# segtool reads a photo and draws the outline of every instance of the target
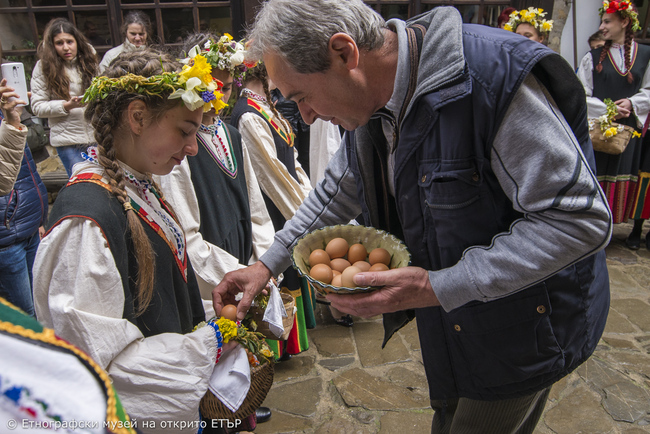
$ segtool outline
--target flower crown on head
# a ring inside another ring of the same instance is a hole
[[[599,14],[601,18],[605,13],[611,14],[614,13],[619,12],[623,18],[629,17],[633,25],[631,28],[634,33],[641,30],[640,24],[638,18],[638,14],[631,2],[627,1],[619,1],[615,0],[610,1],[604,0],[603,5],[599,10]]]
[[[236,42],[230,34],[226,33],[217,40],[219,41],[208,40],[202,49],[197,45],[190,50],[188,54],[191,57],[198,55],[204,55],[211,67],[222,70],[227,71],[232,75],[235,84],[241,88],[244,76],[248,69],[256,66],[256,62],[250,62],[245,59],[246,51],[246,47],[244,41]]]
[[[553,27],[553,20],[547,20],[542,18],[548,14],[541,8],[529,7],[527,10],[515,11],[511,13],[509,21],[504,25],[504,29],[510,31],[514,32],[519,24],[524,23],[530,24],[541,33],[547,33],[551,31]]]
[[[104,76],[96,77],[84,94],[82,101],[85,103],[94,100],[103,100],[113,91],[122,90],[128,93],[153,96],[157,95],[162,97],[164,93],[169,92],[168,99],[181,98],[188,109],[193,111],[203,107],[204,113],[213,108],[218,112],[227,105],[220,99],[224,96],[220,91],[223,85],[220,81],[213,78],[211,74],[212,68],[203,56],[198,55],[188,59],[181,72],[164,72],[158,75],[147,77],[129,73],[117,78],[111,78]]]

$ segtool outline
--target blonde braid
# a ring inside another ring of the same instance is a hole
[[[123,170],[117,160],[114,145],[113,129],[117,123],[118,110],[110,110],[108,106],[113,104],[113,109],[117,105],[115,99],[109,97],[110,101],[105,101],[106,105],[100,104],[95,107],[91,122],[94,129],[97,142],[99,164],[104,167],[112,192],[125,209],[129,228],[134,248],[138,271],[136,279],[137,293],[134,298],[135,315],[139,316],[145,312],[153,297],[154,282],[155,258],[149,239],[137,214],[130,205],[130,199],[125,189],[126,181]]]

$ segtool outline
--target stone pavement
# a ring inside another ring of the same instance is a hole
[[[272,420],[258,426],[255,433],[375,434],[406,434],[429,433],[432,417],[415,323],[411,323],[390,340],[385,349],[380,349],[383,331],[380,318],[365,320],[355,317],[355,325],[350,329],[335,325],[327,308],[319,305],[317,312],[317,327],[309,331],[310,349],[276,366],[274,384],[263,405],[273,409]],[[615,225],[614,234],[607,251],[612,297],[610,312],[605,333],[594,355],[578,369],[553,386],[543,416],[534,434],[620,433],[631,434],[650,433],[650,253],[642,242],[641,250],[635,252],[625,248],[624,241],[631,228],[629,224]]]

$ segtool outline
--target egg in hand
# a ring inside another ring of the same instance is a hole
[[[232,321],[236,321],[237,317],[237,308],[235,305],[229,304],[223,307],[221,311],[221,316]]]

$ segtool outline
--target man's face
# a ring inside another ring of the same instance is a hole
[[[311,124],[318,118],[341,126],[347,130],[353,130],[362,125],[366,124],[375,110],[371,103],[362,97],[362,93],[355,84],[355,74],[335,61],[326,72],[305,74],[298,73],[292,68],[278,55],[274,53],[269,53],[264,56],[264,60],[270,80],[274,82],[285,97],[296,102],[303,118],[306,123]]]

